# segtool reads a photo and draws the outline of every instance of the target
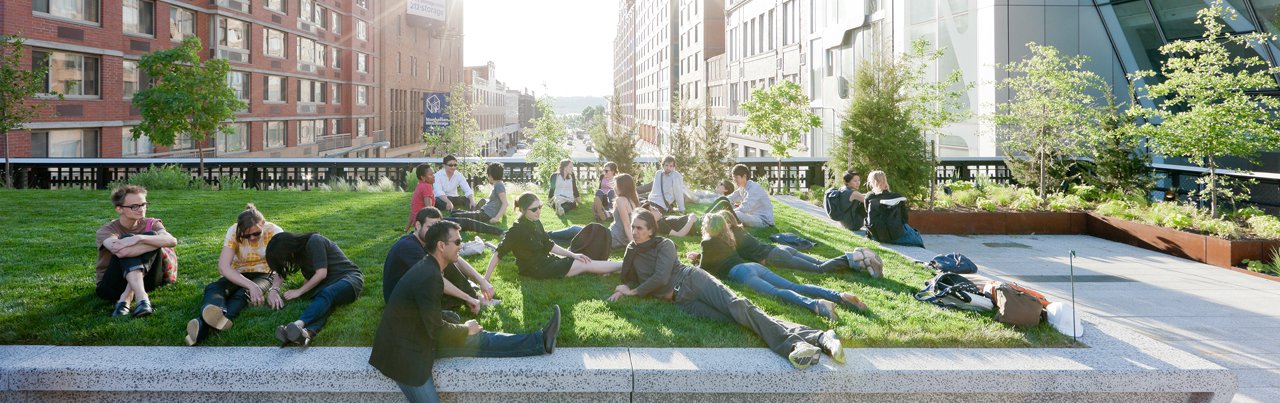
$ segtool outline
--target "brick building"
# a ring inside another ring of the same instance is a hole
[[[430,93],[448,94],[455,85],[463,82],[463,2],[459,0],[439,1],[446,5],[443,19],[407,14],[406,0],[383,0],[386,8],[377,24],[381,46],[384,51],[381,64],[378,69],[382,86],[379,97],[383,107],[379,114],[386,131],[386,139],[391,144],[385,155],[390,157],[417,156],[423,151],[423,124],[424,96]]]

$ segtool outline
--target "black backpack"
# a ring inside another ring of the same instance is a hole
[[[848,217],[852,206],[839,188],[828,188],[824,194],[824,206],[826,213],[830,219],[838,221],[842,220]]]
[[[867,199],[868,218],[867,227],[870,237],[881,242],[892,242],[902,237],[905,231],[904,226],[907,222],[906,216],[907,202],[903,201],[892,205],[883,204],[882,201],[903,198],[901,194],[890,192],[885,192]]]
[[[958,274],[945,272],[939,274],[925,283],[925,287],[914,295],[917,300],[931,303],[941,307],[955,309],[975,311],[991,311],[994,306],[990,298],[981,292],[973,282]]]
[[[957,253],[951,253],[943,255],[936,255],[927,265],[931,268],[938,271],[945,272],[963,274],[971,274],[976,273],[978,269],[975,263],[964,255]]]

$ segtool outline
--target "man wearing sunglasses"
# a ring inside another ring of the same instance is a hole
[[[464,174],[458,173],[458,159],[450,153],[443,158],[444,169],[435,173],[434,193],[437,207],[447,211],[469,211],[473,209],[473,191],[467,182]]]
[[[176,239],[170,235],[159,219],[147,218],[147,190],[141,186],[125,185],[112,192],[111,200],[119,217],[97,229],[95,236],[98,249],[98,257],[96,265],[96,295],[105,300],[116,302],[110,316],[122,316],[143,317],[154,313],[147,293],[158,287],[167,284],[161,248],[176,246]],[[129,301],[136,301],[136,307],[130,313]]]

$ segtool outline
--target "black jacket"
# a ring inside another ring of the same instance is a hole
[[[866,201],[869,219],[867,226],[868,231],[872,238],[881,242],[892,242],[902,237],[905,225],[909,222],[909,211],[906,198],[900,194],[889,191],[868,195]]]
[[[438,344],[461,345],[470,332],[465,325],[446,323],[441,316],[440,298],[443,292],[443,282],[440,269],[435,259],[429,257],[419,261],[401,278],[387,300],[382,317],[375,336],[369,363],[386,376],[400,383],[413,386],[423,385],[431,374]]]

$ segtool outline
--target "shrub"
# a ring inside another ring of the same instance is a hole
[[[1224,217],[1228,219],[1244,221],[1257,216],[1267,216],[1266,212],[1254,206],[1250,206],[1233,211],[1224,215]]]
[[[1035,195],[1033,191],[1031,192],[1020,192],[1017,198],[1012,203],[1010,207],[1016,210],[1023,211],[1037,210],[1041,204],[1040,198]]]
[[[238,175],[222,175],[218,177],[218,187],[220,191],[244,190],[244,180],[242,176]]]
[[[955,205],[951,195],[946,193],[943,189],[939,188],[934,191],[934,208],[941,209],[949,209],[955,207]]]
[[[1089,185],[1073,185],[1070,190],[1070,194],[1077,196],[1084,200],[1084,201],[1095,202],[1100,199],[1101,193],[1097,187]]]
[[[949,188],[953,191],[968,190],[975,189],[975,185],[974,182],[966,181],[960,181],[956,182],[948,182],[945,186]]]
[[[353,186],[344,179],[342,178],[331,178],[329,181],[316,187],[316,189],[320,191],[343,192],[349,192],[354,190]]]
[[[1152,204],[1146,212],[1144,221],[1156,225],[1177,229],[1191,228],[1193,226],[1197,212],[1194,206],[1170,202]]]
[[[1280,275],[1280,249],[1274,249],[1271,254],[1271,262],[1251,260],[1246,259],[1243,262],[1248,270],[1260,273],[1275,275]]]
[[[1224,238],[1239,238],[1242,233],[1242,229],[1234,222],[1222,219],[1207,218],[1196,221],[1196,229],[1204,233]]]
[[[997,204],[993,201],[984,197],[979,197],[975,202],[975,206],[983,210],[990,212],[995,212],[998,208]]]
[[[985,189],[988,199],[1000,206],[1008,207],[1018,198],[1018,188],[1016,187],[999,185],[991,185]]]
[[[1069,194],[1055,193],[1049,199],[1048,208],[1052,211],[1059,212],[1073,210],[1083,210],[1088,208],[1089,203],[1085,202],[1081,197],[1073,194]]]
[[[1095,211],[1102,215],[1130,220],[1134,218],[1134,214],[1132,213],[1128,204],[1122,201],[1116,200],[1112,200],[1099,204],[1095,209]]]
[[[127,184],[141,186],[151,190],[194,190],[209,189],[209,185],[200,180],[194,178],[191,174],[174,164],[158,166],[152,165],[142,171],[132,174],[125,180],[112,182],[111,187],[115,188]]]
[[[1249,217],[1246,221],[1253,234],[1261,238],[1272,239],[1280,239],[1280,219],[1274,216],[1266,215],[1260,215]]]
[[[974,206],[978,198],[981,197],[981,191],[974,189],[966,189],[964,190],[953,190],[951,197],[956,206],[965,207],[969,207]]]

